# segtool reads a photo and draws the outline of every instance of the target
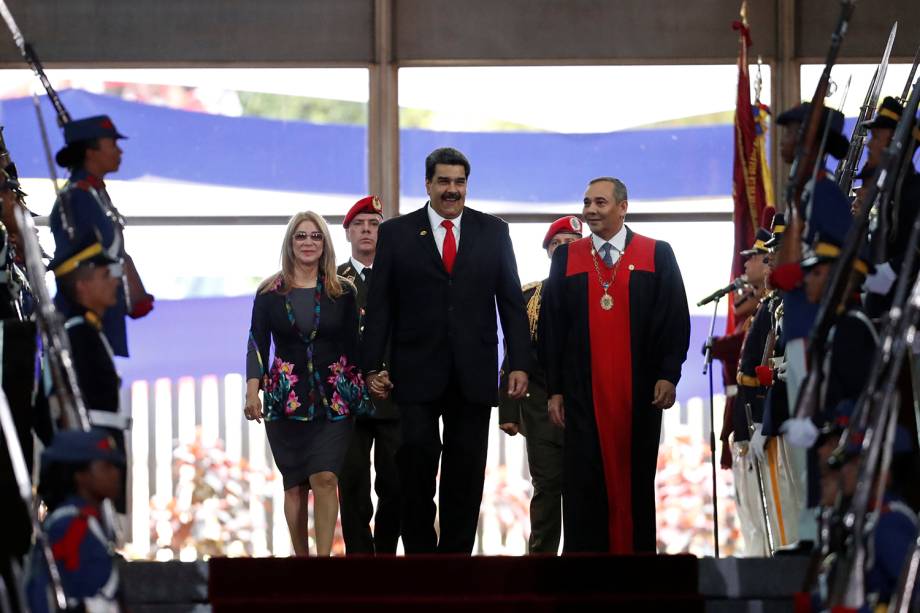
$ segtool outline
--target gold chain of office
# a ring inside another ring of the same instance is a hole
[[[598,262],[598,255],[596,249],[591,248],[592,258],[599,282],[603,290],[603,294],[600,300],[600,305],[603,310],[608,311],[612,309],[614,305],[614,299],[608,292],[609,288],[614,284],[619,267],[625,256],[626,249],[620,250],[620,255],[616,263],[613,265],[611,278],[609,282],[605,281],[600,269]]]

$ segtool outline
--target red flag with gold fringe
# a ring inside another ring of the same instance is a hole
[[[772,190],[769,169],[766,158],[766,144],[765,137],[770,109],[759,101],[760,84],[758,75],[757,92],[755,102],[751,102],[748,50],[752,43],[746,16],[746,1],[741,6],[741,20],[733,22],[732,28],[739,32],[738,80],[734,126],[733,194],[734,205],[733,210],[734,238],[732,259],[731,280],[743,274],[744,264],[739,252],[750,247],[764,211],[772,202]],[[729,314],[725,329],[729,333],[735,330],[733,302],[729,300]]]

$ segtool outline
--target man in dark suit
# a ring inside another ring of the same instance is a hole
[[[342,528],[347,554],[362,553],[368,554],[381,553],[396,554],[400,521],[398,474],[396,466],[396,453],[399,442],[398,410],[394,402],[388,399],[374,400],[374,414],[356,418],[352,439],[339,480],[339,492]],[[357,305],[362,316],[367,302],[367,292],[377,246],[378,228],[383,218],[380,200],[375,196],[366,196],[353,205],[344,218],[343,224],[351,250],[351,258],[338,267],[338,274],[353,282],[357,290]],[[378,499],[376,515],[371,497],[371,451],[373,447],[376,477],[374,487]],[[370,527],[372,516],[375,520],[373,533]]]
[[[527,319],[507,223],[464,206],[470,166],[464,155],[453,148],[441,148],[426,158],[426,188],[430,201],[418,211],[381,223],[373,276],[369,290],[363,342],[363,365],[372,394],[383,398],[392,391],[399,405],[402,441],[397,457],[402,495],[402,535],[406,553],[449,552],[471,553],[474,544],[482,494],[491,408],[498,403],[498,346],[496,306],[508,347],[508,394],[519,398],[526,394],[531,357]],[[440,461],[440,540],[434,529],[436,508],[433,500]],[[388,340],[393,341],[389,369],[383,364]],[[443,418],[443,444],[439,431],[439,418]]]

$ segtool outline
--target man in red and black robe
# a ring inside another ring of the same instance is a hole
[[[541,358],[546,368],[550,419],[565,429],[563,484],[564,552],[655,552],[656,545],[654,485],[662,410],[671,407],[689,344],[690,326],[688,306],[681,275],[670,245],[634,233],[623,225],[628,204],[625,185],[615,178],[593,179],[585,193],[583,217],[593,234],[555,250],[541,314]]]

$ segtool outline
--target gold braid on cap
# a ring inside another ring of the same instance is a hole
[[[541,305],[542,285],[542,281],[532,285],[534,292],[528,302],[526,307],[529,323],[530,334],[532,341],[537,340],[537,333],[539,314]]]

